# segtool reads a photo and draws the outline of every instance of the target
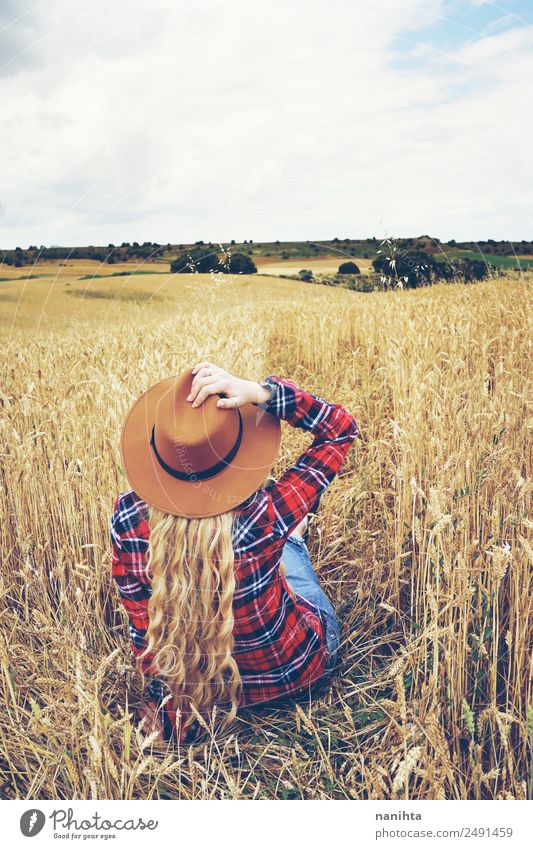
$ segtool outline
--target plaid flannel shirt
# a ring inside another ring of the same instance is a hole
[[[358,431],[355,419],[347,410],[300,388],[292,381],[269,374],[265,382],[271,385],[270,398],[258,406],[294,426],[311,432],[315,438],[292,467],[269,489],[262,487],[234,510],[233,539],[236,584],[233,601],[234,623],[234,656],[243,680],[239,706],[268,701],[300,692],[324,674],[328,655],[324,614],[312,603],[293,592],[279,568],[284,543],[337,474]],[[149,676],[151,656],[139,660],[139,655],[146,647],[145,635],[148,627],[148,604],[151,593],[150,583],[145,573],[149,534],[147,504],[131,489],[118,494],[110,524],[112,547],[112,574],[129,620],[132,656],[147,677],[149,697],[155,701],[160,713],[166,740],[175,740],[176,718],[168,703],[161,708],[161,700],[171,692],[163,681]],[[179,737],[179,743],[192,743],[202,733],[197,719]]]

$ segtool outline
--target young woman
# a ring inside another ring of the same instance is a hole
[[[327,683],[337,664],[340,633],[333,607],[321,589],[309,561],[305,538],[306,517],[338,472],[359,429],[350,412],[298,387],[294,382],[270,374],[263,383],[237,377],[210,363],[203,362],[148,389],[131,408],[122,428],[121,451],[125,472],[132,489],[117,496],[110,526],[113,551],[112,572],[129,619],[132,655],[149,684],[141,712],[147,732],[156,731],[160,740],[189,744],[198,740],[216,705],[222,729],[230,724],[240,706],[309,694],[312,682]],[[293,466],[276,481],[268,477],[280,449],[281,421],[310,432],[314,440]]]

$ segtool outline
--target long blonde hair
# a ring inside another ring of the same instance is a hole
[[[232,541],[233,511],[198,519],[170,515],[150,505],[148,522],[150,529],[146,574],[151,579],[152,593],[148,606],[149,624],[146,634],[147,645],[143,655],[154,655],[149,674],[165,681],[172,695],[168,703],[177,713],[176,720],[184,731],[195,718],[192,707],[206,720],[214,705],[231,706],[223,718],[221,728],[225,728],[235,717],[242,684],[238,666],[232,654],[234,617],[232,604],[235,585],[234,566],[234,551]]]

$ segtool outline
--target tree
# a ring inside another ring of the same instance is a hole
[[[404,288],[415,288],[431,283],[432,275],[441,277],[438,265],[432,256],[421,250],[403,251],[394,252],[391,257],[380,255],[372,262],[375,271],[385,278],[389,285],[393,284],[399,280]]]
[[[299,271],[299,279],[305,282],[312,282],[314,278],[313,277],[313,273],[311,270],[307,269],[303,269]]]
[[[346,262],[341,264],[338,269],[338,273],[342,275],[360,274],[360,269],[355,263],[351,261]]]
[[[489,265],[481,259],[459,258],[444,262],[438,263],[438,277],[447,281],[453,282],[459,280],[465,281],[465,283],[484,279],[489,276],[495,270],[493,266]]]
[[[253,261],[249,255],[242,253],[234,253],[228,255],[221,260],[217,269],[223,273],[248,274],[252,274],[257,272],[257,269]]]
[[[207,247],[198,247],[180,255],[170,263],[170,269],[171,273],[206,273],[219,270],[219,263],[218,254]]]
[[[463,258],[458,269],[459,275],[462,276],[465,282],[470,282],[473,280],[480,280],[489,276],[492,267],[487,265],[482,259],[475,259]]]

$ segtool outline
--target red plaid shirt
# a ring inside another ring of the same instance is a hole
[[[328,657],[325,615],[312,603],[294,593],[280,572],[279,565],[285,541],[337,474],[358,431],[353,415],[337,404],[330,404],[318,396],[303,390],[291,381],[270,374],[265,380],[273,386],[270,398],[257,406],[274,414],[291,425],[312,432],[313,442],[290,469],[272,487],[259,489],[234,510],[233,535],[236,585],[233,602],[234,622],[234,655],[243,683],[239,705],[247,705],[271,700],[301,691],[323,675]],[[148,625],[148,604],[151,593],[150,583],[145,573],[149,534],[148,505],[132,490],[119,494],[115,502],[110,528],[113,553],[112,574],[129,619],[132,655],[148,677],[151,655],[139,661],[138,656],[146,647],[145,635]],[[175,714],[167,703],[161,710],[165,739],[175,739]],[[158,705],[170,691],[163,681],[149,677],[148,692]],[[183,743],[193,743],[203,729],[195,719],[179,740]]]

